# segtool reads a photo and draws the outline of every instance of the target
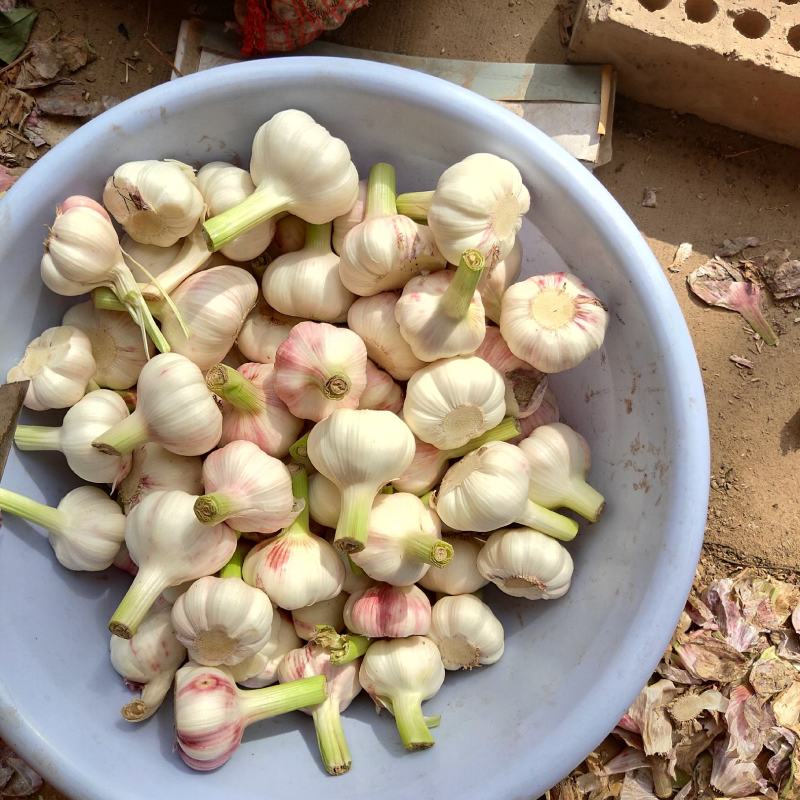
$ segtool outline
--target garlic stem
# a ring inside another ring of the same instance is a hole
[[[289,527],[285,529],[285,533],[299,533],[306,534],[310,533],[309,495],[308,486],[308,473],[303,467],[293,468],[290,465],[292,491],[293,495],[297,501],[303,501],[303,507],[300,513],[295,519]]]
[[[205,377],[208,388],[215,394],[232,405],[238,410],[255,414],[263,413],[266,407],[264,395],[255,385],[238,371],[225,364],[217,364],[208,370]]]
[[[568,494],[569,502],[569,508],[591,522],[596,522],[604,510],[606,502],[604,496],[585,481],[574,478],[570,485]]]
[[[57,509],[36,501],[12,491],[0,488],[0,511],[5,511],[47,529],[47,530],[57,534],[62,531],[64,522],[63,513]]]
[[[290,446],[289,451],[290,456],[294,462],[308,469],[312,468],[312,465],[308,456],[307,444],[309,434],[307,433]]]
[[[481,253],[474,249],[467,249],[462,255],[455,273],[448,287],[440,299],[440,306],[445,315],[452,319],[457,320],[464,318],[469,310],[476,289],[484,269],[485,261]]]
[[[114,272],[114,291],[119,299],[124,303],[126,309],[137,324],[144,329],[158,350],[163,353],[171,352],[170,345],[158,327],[147,304],[140,291],[138,285],[127,267],[122,263]]]
[[[578,524],[574,520],[543,507],[529,500],[521,516],[514,521],[520,524],[531,528],[561,541],[570,541],[575,538],[578,531]]]
[[[442,568],[450,562],[453,556],[453,548],[451,544],[440,539],[432,539],[430,535],[418,534],[405,537],[405,546],[406,552],[417,560],[438,568]]]
[[[434,192],[432,190],[428,191],[405,193],[398,196],[396,201],[397,205],[397,213],[407,216],[419,222],[426,222],[428,213],[433,198]]]
[[[414,694],[402,693],[392,696],[392,709],[400,737],[405,748],[412,751],[430,748],[435,743],[428,726],[428,721],[422,711],[420,697]],[[436,724],[436,718],[433,718],[434,724]]]
[[[147,442],[149,437],[145,422],[141,416],[133,414],[125,418],[92,442],[92,446],[109,455],[126,455]]]
[[[341,721],[338,699],[334,698],[329,698],[312,710],[312,717],[315,727],[320,754],[326,770],[330,775],[338,775],[346,773],[350,769],[352,761]]]
[[[264,221],[288,209],[288,198],[276,195],[273,191],[256,189],[253,193],[244,200],[228,210],[205,221],[203,225],[203,232],[207,246],[211,251],[215,252],[242,234]]]
[[[487,443],[494,441],[507,441],[514,438],[520,434],[520,425],[517,419],[511,417],[507,417],[496,426],[471,440],[461,447],[441,452],[445,460],[460,458],[477,449]]]
[[[174,262],[163,272],[157,276],[158,287],[151,282],[142,287],[142,294],[146,300],[161,300],[163,293],[170,294],[187,278],[198,270],[211,256],[199,225],[191,234],[184,239],[183,244]]]
[[[137,722],[149,718],[161,705],[172,685],[174,678],[174,668],[160,671],[146,683],[142,689],[141,696],[122,707],[121,712],[124,719],[130,722]]]
[[[331,252],[332,221],[324,224],[316,225],[306,222],[304,250],[312,251]]]
[[[341,551],[346,553],[357,552],[364,549],[368,536],[368,525],[371,507],[375,497],[375,492],[373,488],[357,484],[345,486],[341,494],[341,508],[334,539],[334,546]]]
[[[25,425],[18,425],[15,430],[14,437],[15,444],[20,450],[27,451],[57,450],[61,450],[60,437],[60,428],[56,427]]]
[[[101,287],[92,291],[92,299],[94,307],[101,310],[118,311],[125,311],[126,307],[119,299],[115,293],[109,288],[105,287]]]
[[[386,163],[377,163],[371,167],[368,179],[365,219],[390,216],[398,214],[395,199],[396,199],[396,175],[394,167]]]
[[[239,692],[239,704],[242,711],[245,726],[261,720],[322,703],[327,699],[326,679],[322,674],[264,688]]]
[[[331,663],[339,665],[350,663],[365,654],[371,642],[368,637],[352,633],[340,634],[332,627],[328,625],[317,625],[317,632],[313,638],[313,643],[326,650],[329,654]]]
[[[233,555],[227,564],[220,570],[219,578],[242,578],[242,566],[245,556],[249,549],[244,543],[240,540]]]
[[[221,523],[241,510],[238,503],[223,492],[215,492],[204,495],[198,497],[194,505],[194,513],[198,520],[204,524],[213,525]]]
[[[126,639],[131,639],[149,610],[166,587],[160,572],[153,570],[139,570],[128,590],[109,621],[108,628],[113,635]]]

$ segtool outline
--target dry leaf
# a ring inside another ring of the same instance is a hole
[[[14,798],[19,797],[27,797],[37,792],[43,785],[42,778],[6,745],[0,741],[0,797]]]
[[[677,722],[685,722],[695,719],[704,711],[725,712],[728,706],[728,700],[717,690],[708,690],[700,694],[688,693],[683,695],[674,701],[669,709],[671,715]]]
[[[739,685],[731,692],[730,701],[725,714],[729,734],[728,743],[729,751],[742,761],[754,761],[762,750],[769,731],[774,725],[773,717],[763,706],[763,700],[753,693],[745,685]]]
[[[748,666],[748,660],[738,651],[726,642],[718,638],[711,631],[699,630],[691,634],[684,643],[680,644],[676,649],[684,667],[693,675],[704,680],[719,683],[730,683],[743,678]]]
[[[716,255],[725,258],[737,255],[747,248],[751,248],[758,247],[761,243],[758,237],[750,236],[746,237],[737,237],[733,239],[724,239],[721,247],[716,253]]]
[[[24,92],[7,86],[0,81],[0,129],[9,126],[21,130],[24,124],[34,107],[34,101],[32,97]]]
[[[666,711],[667,707],[677,695],[678,691],[674,684],[667,680],[660,680],[653,684],[645,687],[629,710],[629,714],[641,731],[644,750],[646,755],[667,754],[672,750],[672,726]]]
[[[641,750],[633,747],[626,747],[604,765],[604,771],[606,775],[623,774],[635,769],[648,768],[648,763],[647,758]]]
[[[34,42],[30,48],[31,54],[22,64],[15,84],[18,89],[33,89],[47,86],[76,71],[94,59],[95,55],[87,39],[82,35],[62,33],[55,38]]]
[[[798,676],[797,671],[788,663],[779,658],[775,647],[773,646],[764,651],[752,667],[748,678],[751,685],[758,695],[767,698],[788,687]]]
[[[800,724],[800,678],[777,696],[772,703],[772,707],[777,723],[782,726],[794,726]]]
[[[722,794],[732,798],[743,798],[758,792],[763,793],[768,787],[766,780],[756,765],[751,762],[742,762],[730,753],[731,749],[727,738],[717,741],[713,749],[713,763],[710,781]]]
[[[800,589],[794,585],[774,579],[766,579],[755,576],[750,570],[746,570],[735,578],[735,587],[740,599],[744,615],[748,621],[763,630],[777,630],[782,628],[791,612],[800,601]]]

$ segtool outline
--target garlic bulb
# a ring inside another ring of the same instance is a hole
[[[142,370],[137,387],[137,406],[132,414],[97,438],[93,444],[102,452],[120,455],[128,453],[148,441],[157,442],[171,452],[181,455],[201,455],[212,449],[219,442],[222,426],[222,416],[198,367],[182,355],[171,353],[158,355],[148,362]]]
[[[287,317],[271,309],[263,300],[259,300],[245,319],[236,342],[239,350],[249,361],[264,364],[273,363],[278,346],[287,338],[292,328],[299,320]]]
[[[331,223],[321,225],[307,225],[304,245],[302,249],[279,256],[267,267],[262,280],[262,292],[268,304],[283,314],[313,320],[328,322],[345,322],[349,308],[356,296],[343,285],[339,276],[339,257],[330,249]]]
[[[338,409],[353,409],[358,407],[359,400],[366,386],[366,348],[359,336],[346,328],[337,328],[327,323],[302,322],[294,326],[286,340],[277,348],[275,364],[275,387],[277,394],[296,417],[317,421],[324,419]]]
[[[393,714],[400,737],[406,749],[417,750],[429,748],[435,743],[428,728],[438,725],[440,717],[424,717],[420,703],[433,697],[440,689],[444,680],[445,672],[438,649],[431,640],[423,636],[413,636],[405,639],[375,642],[365,654],[359,673],[360,684],[378,706],[386,708]]]
[[[429,638],[438,646],[445,670],[467,669],[492,664],[499,660],[504,650],[504,633],[503,626],[488,606],[472,594],[442,597],[433,605],[431,626]]]
[[[127,475],[131,467],[131,455],[116,456],[104,454],[92,446],[92,441],[115,424],[128,417],[129,413],[124,401],[115,392],[100,388],[87,394],[68,410],[60,427],[50,427],[18,425],[14,435],[15,443],[20,450],[59,450],[65,455],[69,468],[81,479],[90,482],[115,484]]]
[[[344,237],[339,268],[342,282],[348,289],[358,295],[369,296],[391,289],[402,288],[410,278],[422,272],[442,269],[445,265],[445,259],[436,246],[431,230],[398,213],[395,203],[396,191],[395,169],[389,164],[378,163],[371,168],[368,182],[365,215],[363,221],[353,227]]]
[[[584,480],[590,468],[590,453],[588,444],[582,436],[563,423],[554,423],[537,427],[530,436],[518,445],[528,461],[530,476],[529,497],[535,502],[547,508],[567,507],[592,522],[596,522],[605,507],[605,498]]]
[[[444,536],[443,541],[449,543],[453,549],[453,555],[451,561],[440,570],[430,570],[418,581],[421,587],[431,592],[450,595],[468,594],[477,591],[490,582],[477,571],[477,558],[483,543],[473,537],[462,536]]]
[[[323,702],[327,696],[325,678],[321,675],[267,688],[246,690],[238,689],[229,673],[219,668],[202,666],[190,662],[177,671],[175,682],[175,723],[177,743],[182,760],[191,768],[202,771],[212,770],[227,762],[240,744],[245,727],[260,720],[276,716]]]
[[[363,221],[366,209],[367,187],[367,181],[361,180],[358,185],[358,193],[357,198],[350,210],[341,215],[337,216],[333,221],[333,228],[332,245],[334,252],[340,255],[342,251],[344,238],[349,231],[358,224]]]
[[[366,365],[366,371],[367,385],[359,400],[359,408],[371,410],[386,410],[399,415],[401,413],[404,399],[403,391],[390,375],[377,367],[368,359]]]
[[[543,395],[542,402],[538,409],[532,414],[519,420],[520,430],[520,435],[510,440],[512,444],[517,444],[531,434],[535,429],[541,425],[549,424],[560,420],[560,412],[557,400],[552,390],[548,388]]]
[[[249,173],[257,189],[248,198],[232,208],[206,221],[204,227],[211,249],[216,250],[257,225],[283,211],[288,211],[313,224],[324,224],[350,209],[356,200],[358,189],[358,176],[345,143],[334,137],[307,114],[290,108],[276,114],[259,128],[254,137]]]
[[[195,456],[180,456],[170,452],[155,442],[149,442],[132,451],[132,462],[129,474],[118,483],[117,499],[126,514],[146,495],[154,491],[181,490],[191,495],[197,495],[203,493],[202,472],[202,460]]]
[[[305,243],[306,223],[298,217],[291,214],[284,214],[276,217],[276,230],[270,248],[270,254],[274,257],[302,249]]]
[[[252,442],[267,454],[280,458],[285,457],[290,447],[302,429],[303,423],[291,414],[275,390],[275,373],[273,364],[245,363],[237,371],[219,363],[206,373],[206,382],[209,388],[223,400],[222,407],[223,423],[220,444],[226,444],[241,440]]]
[[[351,631],[372,638],[400,638],[415,635],[425,635],[429,632],[431,617],[431,607],[430,602],[424,592],[414,585],[396,586],[384,583],[379,583],[362,591],[349,595],[343,614],[346,627]]]
[[[205,200],[209,216],[218,215],[242,202],[254,192],[255,188],[248,171],[225,162],[211,162],[204,165],[196,175],[197,185]],[[266,250],[272,239],[275,232],[275,219],[268,219],[252,228],[220,249],[223,255],[235,261],[248,261],[260,255]]]
[[[469,356],[447,359],[431,364],[414,374],[408,383],[403,412],[404,421],[418,438],[443,450],[458,448],[501,422],[505,414],[505,387],[498,372],[481,359]]]
[[[178,161],[145,160],[129,162],[121,165],[107,181],[103,193],[103,203],[111,214],[133,239],[142,243],[163,246],[170,246],[191,232],[204,212],[205,206],[203,197],[197,187],[193,168]]]
[[[71,407],[85,394],[87,385],[97,370],[89,338],[80,329],[69,326],[61,326],[47,329],[28,344],[21,360],[7,372],[6,381],[30,381],[24,400],[24,405],[33,410],[42,410]]]
[[[481,574],[508,595],[530,599],[556,599],[564,595],[569,589],[573,570],[573,561],[568,551],[558,541],[535,530],[527,528],[508,528],[493,532],[484,545],[478,558],[478,568]]]
[[[291,620],[275,607],[273,615],[270,637],[265,645],[259,652],[228,669],[238,684],[250,688],[261,688],[276,682],[278,678],[277,671],[280,663],[288,652],[302,646],[303,642],[296,634]]]
[[[125,536],[125,519],[118,505],[104,492],[97,487],[83,486],[66,493],[55,509],[11,491],[0,488],[0,510],[15,515],[47,530],[49,541],[59,563],[70,570],[95,571],[104,570],[112,564]]]
[[[92,380],[101,387],[118,390],[127,389],[135,385],[139,374],[149,355],[144,348],[141,332],[127,313],[96,309],[90,300],[71,307],[64,315],[62,325],[79,329],[88,337],[96,367]]]
[[[405,423],[391,412],[381,411],[340,409],[314,427],[308,437],[308,456],[316,469],[335,484],[341,492],[341,512],[338,520],[334,544],[344,552],[353,552],[363,550],[368,535],[370,510],[375,496],[383,485],[403,473],[413,458],[414,450],[414,438]]]
[[[506,386],[506,413],[513,417],[523,418],[535,413],[542,403],[548,385],[546,376],[515,356],[509,349],[499,330],[493,327],[487,327],[485,338],[474,354],[486,361],[500,373]]]
[[[157,245],[141,243],[132,238],[127,233],[119,240],[124,259],[135,276],[139,274],[135,271],[144,267],[153,277],[157,278],[167,271],[178,257],[183,245],[183,240],[178,240],[173,245],[162,247]]]
[[[602,345],[608,321],[608,312],[593,292],[576,276],[563,272],[534,276],[513,285],[505,293],[502,300],[500,327],[503,337],[515,355],[545,373],[560,372],[576,366]]]
[[[307,475],[303,469],[297,467],[292,475],[292,488],[294,496],[305,503],[303,509],[294,521],[277,536],[256,545],[248,554],[244,562],[243,573],[244,580],[251,585],[263,590],[279,607],[290,611],[333,598],[340,593],[344,579],[344,568],[334,549],[328,542],[312,533],[309,528]]]
[[[565,540],[573,539],[578,529],[577,522],[537,505],[528,499],[529,474],[526,457],[518,447],[504,442],[490,442],[473,451],[451,467],[444,476],[436,500],[436,510],[442,521],[454,530],[487,532],[515,522],[533,527],[546,534]]]
[[[336,528],[341,508],[341,492],[335,484],[321,473],[316,472],[309,476],[309,510],[311,518],[320,525],[330,528]]]
[[[126,546],[123,541],[113,560],[112,565],[124,572],[132,576],[135,576],[138,570],[138,566],[131,559]]]
[[[345,570],[345,577],[342,588],[343,592],[349,595],[358,592],[363,591],[375,585],[375,581],[371,578],[359,567],[354,563],[348,554],[337,550]]]
[[[502,296],[509,287],[517,281],[521,270],[522,256],[522,246],[517,238],[512,248],[503,260],[499,261],[492,267],[486,268],[482,274],[477,288],[481,296],[486,317],[499,325],[500,320]]]
[[[313,639],[317,632],[317,626],[328,626],[337,631],[344,630],[343,611],[344,605],[348,596],[343,592],[333,598],[318,602],[306,607],[295,609],[292,613],[292,618],[295,631],[300,638],[307,641]]]
[[[417,582],[431,567],[438,568],[444,567],[451,560],[453,553],[452,546],[441,540],[439,518],[414,495],[405,493],[379,494],[374,501],[370,515],[368,538],[364,549],[351,555],[352,561],[374,579],[398,586],[409,585]]]
[[[205,524],[215,524],[225,521],[237,531],[272,533],[291,524],[301,510],[293,499],[290,472],[283,463],[265,453],[250,441],[234,441],[208,455],[203,465],[203,480],[207,493],[197,498],[194,505],[195,516]]]
[[[457,271],[447,270],[413,278],[407,283],[395,308],[395,314],[402,336],[408,343],[415,356],[426,362],[474,352],[483,340],[486,330],[485,317],[481,297],[476,288],[484,263],[483,258],[477,250],[468,250],[462,255]]]
[[[326,680],[327,698],[320,704],[302,709],[313,717],[319,749],[327,774],[338,775],[348,772],[351,765],[351,757],[341,722],[340,713],[346,709],[361,690],[359,679],[359,661],[338,665],[332,663],[328,654],[309,645],[287,653],[278,670],[281,684],[322,674]]]
[[[360,336],[365,344],[369,358],[386,371],[397,380],[406,381],[416,372],[427,364],[416,357],[402,335],[395,317],[395,307],[400,296],[399,292],[383,292],[372,296],[357,299],[349,309],[347,319],[348,327]]]
[[[151,717],[159,708],[171,687],[176,672],[186,658],[186,651],[173,632],[169,605],[150,610],[136,633],[130,640],[110,635],[110,659],[113,667],[123,678],[127,684],[141,685],[140,697],[126,704],[121,710],[123,718],[131,722],[139,722]]]
[[[197,520],[193,511],[194,497],[180,490],[150,492],[130,511],[125,528],[125,542],[132,559],[139,567],[136,577],[109,622],[109,628],[114,635],[131,639],[149,609],[164,589],[214,573],[227,563],[236,549],[237,535],[226,525],[205,526]]]

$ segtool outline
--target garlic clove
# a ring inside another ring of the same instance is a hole
[[[416,635],[425,635],[429,632],[431,617],[431,605],[426,595],[416,585],[395,586],[384,583],[379,583],[360,592],[356,592],[350,595],[345,605],[343,614],[346,627],[351,631],[372,638],[400,638]]]
[[[269,307],[261,298],[248,315],[244,322],[237,338],[237,347],[248,361],[264,364],[273,363],[278,346],[287,338],[292,327],[300,320],[280,314]]]
[[[343,214],[336,217],[333,221],[332,249],[340,256],[343,248],[344,238],[349,231],[358,224],[363,221],[366,210],[367,181],[361,180],[358,185],[358,193],[357,198],[350,210]]]
[[[386,410],[399,415],[402,410],[404,395],[401,388],[388,373],[378,368],[368,358],[366,366],[367,385],[359,401],[359,409]]]
[[[248,688],[262,688],[278,681],[277,670],[285,655],[292,650],[302,646],[303,642],[296,634],[291,620],[275,607],[274,611],[270,636],[267,642],[259,652],[228,669],[238,684]]]
[[[440,570],[428,570],[420,580],[419,585],[428,591],[442,594],[453,595],[469,594],[477,591],[490,582],[481,575],[477,568],[477,558],[483,543],[478,539],[467,536],[444,536],[443,540],[450,544],[453,549],[453,555],[451,561]]]
[[[488,606],[472,594],[441,597],[433,606],[431,627],[429,636],[439,649],[444,667],[450,670],[467,669],[495,663],[502,657],[504,649],[504,633],[503,626]]]
[[[344,630],[344,623],[342,614],[347,595],[343,592],[333,598],[318,602],[303,608],[295,609],[292,613],[292,619],[295,631],[300,638],[307,641],[311,640],[316,636],[318,626],[327,626],[337,631]]]
[[[487,319],[499,324],[500,320],[502,297],[507,289],[518,280],[521,269],[522,257],[522,249],[520,241],[516,239],[512,248],[504,259],[485,269],[478,284],[478,289],[480,293]]]

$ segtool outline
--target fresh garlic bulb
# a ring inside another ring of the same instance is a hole
[[[537,427],[519,446],[528,461],[530,476],[529,497],[535,502],[547,508],[566,507],[576,512],[591,522],[596,522],[605,507],[605,498],[584,480],[590,468],[590,452],[588,444],[582,436],[563,423],[554,423]]]
[[[401,388],[388,373],[378,368],[368,359],[366,365],[366,371],[367,385],[359,401],[359,408],[371,410],[386,410],[399,415],[402,410],[404,395]]]
[[[275,364],[275,390],[295,417],[317,421],[324,419],[338,409],[353,409],[358,407],[359,400],[366,386],[366,348],[360,337],[349,329],[336,327],[327,323],[306,322],[295,325],[286,340],[277,348]]]
[[[21,360],[7,372],[6,381],[30,381],[24,400],[24,405],[33,410],[44,410],[70,407],[84,396],[87,385],[97,370],[89,338],[78,328],[70,326],[61,326],[48,329],[29,343]]]
[[[431,364],[414,374],[408,384],[403,410],[403,417],[409,427],[418,438],[442,450],[457,448],[499,424],[505,415],[505,387],[500,374],[483,360],[472,356],[447,359]]]
[[[296,634],[292,621],[275,607],[273,615],[270,637],[265,645],[259,652],[228,669],[238,684],[250,688],[262,688],[278,681],[278,668],[285,655],[292,650],[302,646],[303,642]]]
[[[132,414],[97,438],[93,444],[102,452],[120,455],[128,453],[148,441],[157,442],[171,452],[181,455],[201,455],[212,449],[219,441],[222,428],[222,416],[199,368],[182,355],[171,353],[159,355],[150,360],[142,370],[137,387],[137,406]]]
[[[368,182],[365,215],[363,221],[353,227],[344,238],[341,251],[340,273],[343,284],[356,295],[371,296],[387,290],[402,288],[413,275],[445,268],[445,259],[436,246],[431,229],[397,213],[395,202],[396,192],[395,168],[388,164],[378,163],[371,168]]]
[[[413,458],[414,450],[414,439],[407,425],[395,415],[386,411],[340,409],[313,427],[308,438],[308,456],[315,468],[337,486],[341,493],[341,512],[338,520],[334,544],[344,552],[356,552],[364,548],[368,536],[370,511],[374,499],[381,487],[403,473]]]
[[[517,281],[521,270],[522,256],[522,249],[519,239],[516,239],[513,247],[504,259],[485,269],[481,276],[477,289],[480,293],[487,319],[499,324],[501,312],[501,300],[506,290]]]
[[[151,606],[166,588],[203,577],[219,570],[229,561],[236,548],[237,537],[234,531],[224,524],[209,526],[201,524],[193,513],[194,497],[178,490],[149,493],[134,507],[128,516],[125,528],[125,542],[132,559],[139,567],[136,577],[109,622],[109,628],[114,635],[124,638],[131,638]]]
[[[276,716],[323,702],[327,695],[324,676],[317,676],[261,689],[242,690],[237,687],[229,672],[219,668],[202,666],[190,662],[178,670],[175,679],[175,723],[177,743],[181,758],[191,768],[202,771],[215,769],[228,761],[240,744],[245,727],[260,720]]]
[[[358,189],[358,175],[345,142],[333,137],[307,114],[290,108],[276,114],[259,128],[254,137],[250,166],[250,174],[256,189],[247,199],[225,212],[206,221],[204,228],[212,249],[216,250],[257,225],[281,212],[288,211],[313,224],[323,224],[348,211],[356,200]]]
[[[370,515],[368,538],[364,549],[351,555],[352,561],[373,579],[400,586],[416,583],[432,568],[443,568],[451,559],[453,554],[452,547],[441,539],[439,518],[417,496],[405,493],[379,494],[374,501]]]
[[[203,461],[197,456],[180,456],[170,452],[156,442],[149,442],[132,451],[132,464],[128,475],[120,481],[116,497],[126,515],[139,503],[142,498],[152,491],[181,490],[191,495],[197,495],[203,493],[202,472]]]
[[[560,412],[557,399],[549,387],[543,395],[542,402],[538,409],[532,414],[523,418],[519,419],[520,431],[520,435],[510,440],[512,444],[518,444],[533,432],[539,426],[560,421]]]
[[[568,551],[558,541],[535,530],[527,528],[509,528],[495,531],[485,543],[478,558],[478,568],[481,574],[508,595],[530,599],[556,599],[564,595],[569,589],[573,570],[573,561]]]
[[[263,300],[259,300],[246,318],[239,333],[236,343],[240,351],[249,361],[264,364],[273,363],[278,346],[287,338],[292,328],[299,320],[287,317],[271,309]]]
[[[158,278],[175,262],[181,251],[183,244],[181,240],[177,241],[172,245],[164,247],[152,244],[145,244],[132,239],[128,234],[124,234],[120,241],[124,259],[135,276],[139,274],[135,271],[143,266],[153,277]]]
[[[304,248],[279,256],[267,267],[262,280],[262,290],[267,303],[281,313],[296,317],[325,322],[345,322],[349,308],[356,296],[343,285],[339,276],[339,257],[330,249],[331,223],[320,225],[307,225]]]
[[[119,506],[104,492],[97,487],[83,486],[66,493],[55,509],[11,491],[0,488],[0,511],[15,515],[47,530],[50,544],[58,561],[67,569],[81,571],[102,571],[112,564],[125,536],[125,519]]]
[[[358,298],[349,309],[347,319],[348,327],[360,336],[365,344],[369,358],[386,371],[396,380],[405,381],[427,364],[415,356],[410,347],[401,334],[395,315],[395,307],[400,296],[399,292],[382,292],[369,297]]]
[[[339,665],[331,663],[330,656],[318,648],[307,645],[287,653],[278,670],[281,684],[322,674],[326,680],[327,697],[321,704],[301,709],[313,717],[320,754],[326,770],[330,775],[345,774],[351,767],[351,758],[341,721],[340,715],[360,692],[359,671],[360,663],[356,661]]]
[[[354,563],[348,554],[337,550],[345,570],[345,577],[342,588],[344,593],[350,595],[354,593],[363,591],[373,586],[376,582],[371,578],[359,567]]]
[[[344,630],[343,609],[348,596],[343,592],[333,598],[318,602],[306,607],[295,609],[292,613],[292,618],[295,631],[300,638],[307,641],[313,639],[317,632],[317,626],[322,625],[328,626],[337,631]]]
[[[515,356],[509,349],[499,330],[493,327],[487,327],[485,338],[474,354],[486,361],[500,373],[506,386],[506,413],[515,418],[524,418],[536,412],[542,403],[548,385],[546,376]]]
[[[71,307],[64,315],[62,325],[79,329],[88,337],[96,367],[92,380],[100,387],[118,390],[123,390],[134,386],[149,354],[144,348],[141,332],[127,313],[115,311],[107,311],[96,309],[90,300]]]
[[[223,400],[222,407],[223,422],[220,443],[225,444],[242,440],[252,442],[266,453],[277,458],[284,458],[302,429],[303,423],[292,415],[276,392],[276,376],[273,364],[245,363],[237,371],[219,363],[206,373],[206,382],[210,389]]]
[[[270,254],[274,257],[302,249],[305,243],[306,227],[307,223],[293,214],[284,214],[276,217],[276,231],[270,249]]]
[[[414,585],[396,586],[384,583],[379,583],[362,591],[349,595],[343,614],[346,627],[351,631],[372,638],[400,638],[415,635],[425,635],[429,632],[431,617],[431,607],[430,602],[424,592]]]
[[[245,170],[225,162],[211,162],[204,165],[198,172],[196,177],[197,185],[205,200],[209,216],[215,216],[224,212],[242,202],[253,193],[255,187],[249,173]],[[221,248],[221,253],[228,258],[237,261],[248,261],[259,256],[267,249],[275,233],[275,219],[268,219],[233,240]]]
[[[244,562],[243,573],[244,580],[251,585],[263,590],[280,608],[291,611],[337,596],[341,591],[345,575],[344,568],[336,552],[328,542],[312,533],[309,528],[307,475],[303,469],[297,467],[292,476],[292,492],[299,501],[304,501],[304,507],[295,520],[277,536],[256,545],[248,554]]]
[[[454,670],[472,668],[497,662],[504,653],[504,633],[503,626],[488,606],[472,594],[441,597],[433,607],[429,638],[438,646],[445,669]]]
[[[451,561],[440,570],[430,570],[418,581],[421,587],[431,592],[450,595],[470,594],[477,591],[490,582],[477,571],[477,558],[483,543],[472,537],[460,535],[458,536],[444,536],[443,541],[449,543],[453,549],[453,555]]]
[[[103,203],[111,214],[134,240],[147,244],[169,246],[191,233],[205,211],[204,199],[197,187],[193,168],[178,161],[145,160],[129,162],[121,165],[107,181],[103,193]]]
[[[485,317],[481,297],[476,287],[484,265],[483,256],[476,250],[468,250],[462,255],[457,271],[446,270],[413,278],[407,283],[395,308],[395,315],[402,336],[408,343],[415,356],[427,362],[454,356],[471,354],[482,343],[486,330]]]
[[[445,672],[438,648],[431,640],[423,636],[413,636],[408,638],[377,642],[371,645],[364,656],[359,673],[359,678],[361,685],[378,707],[384,707],[393,714],[401,740],[406,749],[414,751],[431,747],[435,743],[428,728],[439,724],[439,717],[425,717],[421,708],[422,702],[431,698],[438,692],[444,682]]]
[[[130,640],[110,635],[110,659],[113,667],[128,684],[142,685],[140,697],[126,704],[121,710],[123,718],[131,722],[139,722],[151,717],[160,707],[171,687],[176,672],[186,658],[186,650],[173,633],[169,605],[150,610],[136,633]]]
[[[268,455],[250,441],[234,441],[208,455],[203,465],[203,482],[207,492],[195,501],[194,510],[198,519],[205,524],[216,524],[224,521],[236,530],[242,532],[272,533],[291,524],[301,510],[293,499],[290,472],[282,462]]]
[[[335,484],[321,473],[316,472],[309,476],[309,510],[311,518],[320,525],[330,528],[336,528],[341,510],[341,492]]]
[[[69,468],[81,479],[90,482],[116,484],[127,475],[131,467],[131,455],[116,456],[104,454],[92,446],[92,441],[115,424],[128,417],[129,413],[125,403],[119,395],[110,390],[100,389],[87,394],[68,410],[60,427],[49,427],[18,425],[14,435],[14,441],[18,448],[25,451],[36,450],[59,450],[65,455]]]
[[[563,272],[533,276],[510,287],[503,296],[501,312],[500,327],[503,336],[513,354],[545,373],[561,372],[576,366],[602,345],[608,321],[608,312],[593,292],[576,276]]]
[[[333,220],[333,227],[332,246],[335,253],[341,255],[343,247],[344,238],[351,229],[363,221],[366,209],[367,187],[367,181],[361,180],[358,185],[358,193],[357,198],[351,209]]]
[[[436,510],[442,521],[454,530],[483,532],[491,531],[515,522],[533,527],[551,536],[569,541],[576,535],[578,526],[573,520],[537,505],[528,499],[529,475],[527,459],[518,447],[504,442],[490,442],[471,452],[449,469],[443,478],[440,489],[436,496]]]

